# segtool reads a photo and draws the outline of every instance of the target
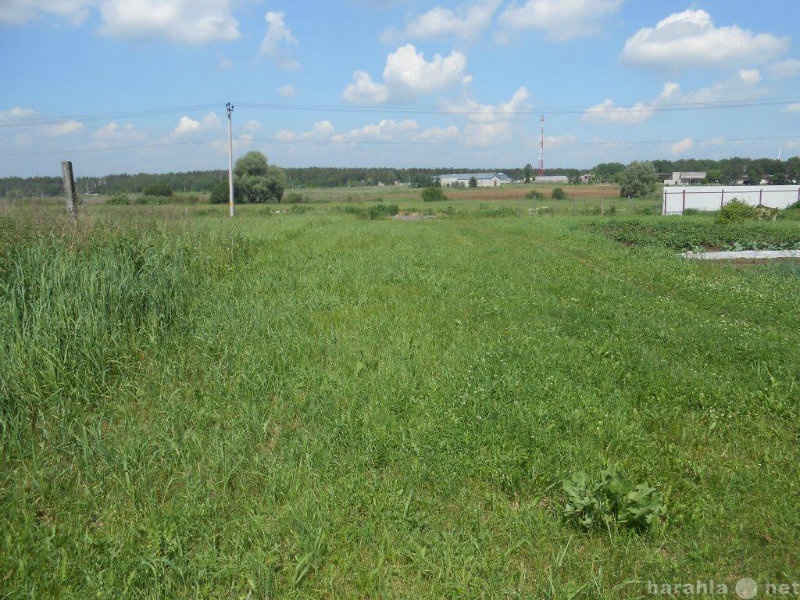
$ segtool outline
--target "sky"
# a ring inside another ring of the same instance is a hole
[[[599,163],[657,159],[797,156],[800,152],[800,33],[795,0],[667,0],[480,0],[453,2],[441,0],[0,0],[0,176],[59,176],[63,160],[72,160],[76,177],[126,173],[228,169],[228,102],[232,103],[231,121],[234,158],[255,149],[279,166],[498,168],[539,164],[540,132],[544,126],[544,167],[588,169]]]

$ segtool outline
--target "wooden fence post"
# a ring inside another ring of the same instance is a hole
[[[66,199],[66,205],[67,211],[71,216],[73,220],[77,222],[78,217],[77,198],[75,187],[72,165],[71,161],[62,161],[62,169],[63,183]]]

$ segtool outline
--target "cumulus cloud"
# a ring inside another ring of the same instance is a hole
[[[315,141],[323,141],[329,139],[333,134],[335,129],[332,123],[326,119],[321,121],[315,122],[311,130],[299,133],[289,130],[281,130],[276,135],[277,139],[285,142],[310,140]]]
[[[766,33],[756,34],[736,26],[716,27],[709,13],[703,10],[688,10],[668,16],[652,28],[643,28],[626,41],[620,59],[623,64],[636,66],[675,69],[715,66],[735,66],[768,62],[788,49],[790,42],[788,37],[779,37]]]
[[[267,24],[267,29],[260,48],[260,56],[278,61],[280,68],[287,70],[292,70],[300,67],[299,63],[291,55],[290,48],[296,46],[298,42],[284,21],[285,13],[268,11],[265,16],[265,20]]]
[[[90,13],[90,9],[96,2],[92,0],[3,0],[0,4],[0,23],[7,23],[15,25],[20,25],[48,14],[64,18],[76,25],[84,22]]]
[[[158,38],[180,43],[199,44],[237,40],[240,36],[238,21],[231,16],[228,0],[103,0],[99,6],[103,23],[100,29],[101,33],[109,37],[128,39],[139,39]]]
[[[20,107],[15,107],[6,111],[0,110],[0,123],[7,123],[32,117],[36,114],[33,109]]]
[[[182,116],[179,120],[178,124],[172,131],[172,138],[184,138],[215,131],[218,131],[221,127],[220,118],[213,112],[207,115],[202,119],[198,121],[186,116]]]
[[[797,77],[800,73],[800,60],[794,59],[786,59],[770,66],[768,70],[770,75],[777,78],[787,79]]]
[[[787,105],[784,110],[787,112],[795,112],[800,113],[800,103],[795,103],[793,104]]]
[[[463,4],[454,9],[438,6],[423,14],[417,16],[410,21],[403,30],[389,29],[382,34],[382,40],[386,42],[395,42],[399,40],[416,39],[428,40],[449,38],[474,39],[490,26],[493,17],[502,0],[481,0],[473,3]]]
[[[280,96],[288,98],[296,96],[296,91],[294,87],[290,84],[286,84],[277,89]]]
[[[67,121],[41,126],[38,131],[43,135],[50,137],[58,137],[72,134],[78,132],[83,128],[83,124],[74,120]]]
[[[521,5],[514,2],[503,11],[499,18],[501,25],[512,30],[538,29],[544,31],[549,39],[561,42],[580,37],[592,36],[601,33],[606,18],[618,12],[624,0],[528,0]]]
[[[514,116],[521,109],[529,108],[528,98],[529,94],[526,87],[522,86],[512,95],[512,97],[508,102],[500,103],[496,105],[482,104],[472,100],[468,100],[457,104],[452,104],[446,108],[447,112],[464,115],[470,120],[475,122],[490,123],[494,123],[501,120],[506,120]]]
[[[759,83],[762,79],[759,70],[755,69],[741,69],[738,73],[740,80],[746,85],[751,86]]]
[[[686,153],[690,149],[695,145],[692,139],[687,137],[682,140],[671,145],[669,150],[670,154],[674,155],[678,155]]]
[[[353,129],[346,133],[342,134],[337,134],[332,137],[332,141],[341,142],[370,141],[394,141],[418,130],[418,126],[415,121],[409,119],[401,121],[397,121],[389,119],[383,119],[379,123],[367,125],[361,128]]]
[[[144,133],[136,130],[133,124],[129,124],[119,125],[114,122],[110,122],[92,133],[92,138],[103,141],[140,141],[146,138]]]
[[[648,103],[639,102],[631,106],[617,106],[612,100],[608,99],[597,105],[589,108],[584,112],[582,120],[592,122],[633,125],[641,123],[651,118],[655,114],[657,107],[665,101],[674,97],[679,88],[678,84],[668,81],[664,86],[660,95],[654,100]]]
[[[406,44],[388,55],[383,73],[383,83],[375,82],[367,72],[355,71],[353,83],[347,85],[343,92],[343,97],[350,102],[366,104],[377,104],[385,102],[390,99],[402,101],[410,101],[418,96],[442,91],[459,84],[468,84],[472,78],[465,73],[467,61],[463,53],[454,51],[446,57],[436,54],[430,62],[411,44]]]

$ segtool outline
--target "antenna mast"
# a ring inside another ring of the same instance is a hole
[[[540,134],[538,164],[538,175],[544,175],[544,117],[542,114],[540,117]]]

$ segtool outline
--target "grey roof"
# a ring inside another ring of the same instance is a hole
[[[507,175],[503,173],[465,173],[461,174],[443,174],[436,176],[439,178],[454,178],[458,180],[468,180],[474,177],[478,180],[486,179],[490,179],[496,177],[499,179],[510,179]]]

